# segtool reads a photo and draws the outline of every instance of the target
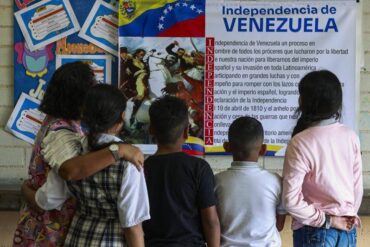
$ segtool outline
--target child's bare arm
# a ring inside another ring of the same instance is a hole
[[[79,180],[90,176],[94,174],[115,163],[114,158],[108,148],[105,148],[100,150],[83,155],[75,157],[66,161],[62,163],[59,169],[59,174],[63,179],[68,180]],[[130,162],[136,166],[139,171],[143,165],[144,161],[144,156],[140,149],[136,147],[129,144],[119,144],[119,154],[121,158]]]
[[[139,224],[132,227],[126,228],[124,228],[124,233],[127,243],[129,247],[144,247],[144,235],[141,224]]]
[[[35,210],[40,212],[43,211],[38,205],[36,202],[35,198],[36,190],[33,189],[30,185],[28,181],[29,180],[25,180],[22,185],[21,188],[21,192],[27,204]]]
[[[276,226],[279,232],[281,232],[283,230],[285,222],[286,217],[285,213],[284,215],[278,214],[276,216]]]
[[[217,211],[215,206],[212,206],[207,208],[201,209],[201,217],[203,230],[207,244],[208,247],[219,247],[220,245],[220,225],[218,216]]]

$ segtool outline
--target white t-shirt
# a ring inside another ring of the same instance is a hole
[[[281,192],[282,189],[280,176],[267,171],[262,168],[256,162],[234,162],[228,170],[215,175],[215,191],[218,202],[217,208],[219,215],[221,227],[221,246],[246,246],[250,247],[254,246],[263,247],[261,246],[277,247],[281,246],[281,241],[279,233],[276,227],[276,214],[286,214],[285,210],[283,210],[280,204]]]
[[[57,157],[56,147],[60,146],[60,142],[62,139],[66,147],[65,143],[77,142],[75,133],[73,133],[67,130],[61,130],[48,134],[46,141],[56,140],[49,144],[53,147],[53,150],[42,151],[45,161],[49,163],[52,169],[48,174],[47,180],[43,186],[37,190],[35,197],[36,202],[43,210],[60,209],[63,204],[71,195],[65,182],[58,174],[59,166],[65,161],[79,154],[76,152],[69,152],[69,154],[64,157]],[[117,200],[117,208],[119,215],[121,226],[123,228],[131,227],[140,223],[145,220],[150,219],[150,215],[149,202],[145,178],[143,171],[139,171],[131,164],[126,162],[120,190]],[[112,142],[120,142],[120,139],[111,135],[103,134],[99,136],[98,142],[101,144]],[[79,137],[83,148],[83,152],[87,152],[87,139]],[[74,156],[70,155],[75,154]]]

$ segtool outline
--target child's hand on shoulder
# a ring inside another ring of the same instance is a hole
[[[119,144],[119,149],[120,157],[125,160],[131,162],[139,171],[143,168],[144,164],[144,155],[140,149],[130,144]]]

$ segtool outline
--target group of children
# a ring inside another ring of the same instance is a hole
[[[60,67],[50,82],[40,109],[48,115],[37,138],[30,166],[30,177],[21,188],[28,204],[23,210],[14,238],[14,246],[158,246],[282,246],[279,231],[283,230],[286,213],[293,216],[294,246],[355,246],[356,226],[361,225],[357,214],[362,198],[362,172],[359,142],[354,132],[338,122],[342,103],[341,85],[335,75],[328,71],[317,71],[307,74],[299,84],[300,100],[297,114],[299,118],[285,156],[283,178],[265,170],[258,165],[258,159],[266,152],[262,124],[257,120],[247,116],[236,119],[230,126],[224,149],[232,154],[233,161],[229,169],[214,176],[210,166],[204,159],[190,156],[182,152],[182,146],[187,138],[189,125],[188,107],[183,100],[170,96],[164,96],[154,101],[149,110],[150,122],[150,132],[156,140],[158,151],[145,160],[141,152],[118,137],[123,125],[126,100],[119,90],[109,85],[96,85],[88,65],[78,62]],[[80,82],[84,82],[84,90],[77,91]],[[88,131],[81,127],[81,121]]]

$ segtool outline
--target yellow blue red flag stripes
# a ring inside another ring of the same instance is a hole
[[[153,0],[121,0],[119,10],[119,35],[122,37],[204,37],[205,33],[205,0],[179,0],[175,1]]]

